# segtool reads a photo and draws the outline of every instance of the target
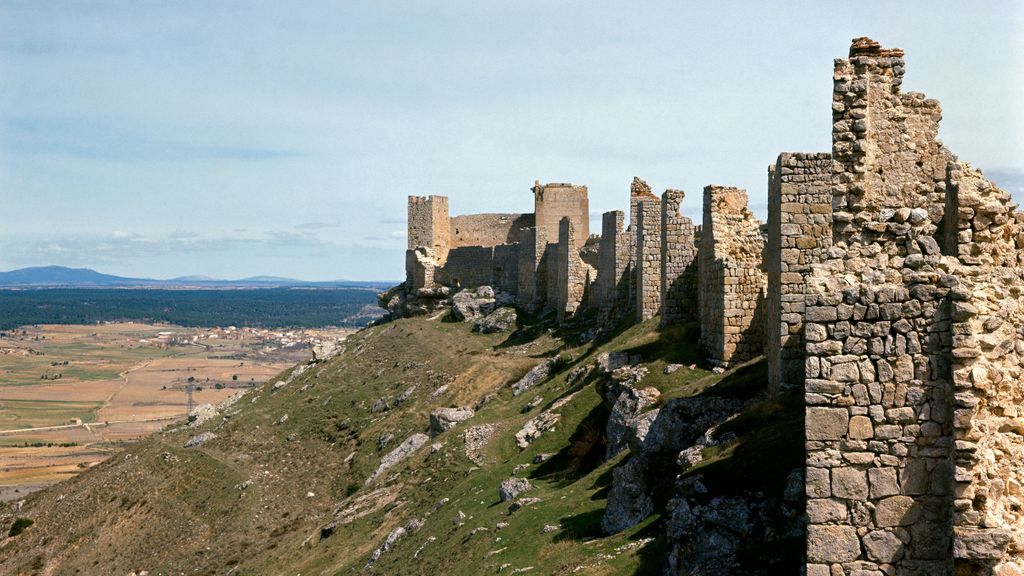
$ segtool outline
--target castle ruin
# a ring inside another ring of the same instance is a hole
[[[807,576],[955,575],[1024,575],[1024,215],[1004,192],[939,142],[940,103],[919,93],[901,91],[905,65],[903,52],[860,37],[854,40],[847,58],[834,61],[831,152],[781,154],[768,170],[768,221],[764,226],[750,213],[746,191],[722,186],[705,187],[701,227],[678,213],[685,193],[670,188],[659,199],[640,178],[630,187],[628,228],[622,210],[604,213],[600,236],[590,236],[587,187],[568,184],[534,184],[534,213],[449,216],[447,197],[410,197],[407,278],[401,292],[386,295],[392,314],[422,313],[457,289],[487,285],[507,294],[522,309],[552,312],[563,323],[592,308],[601,327],[659,317],[660,326],[696,320],[709,364],[727,369],[763,354],[767,359],[771,394],[803,390],[805,405]]]

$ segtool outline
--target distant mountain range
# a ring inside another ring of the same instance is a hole
[[[112,287],[239,288],[301,287],[335,287],[386,288],[398,283],[386,281],[355,281],[341,280],[314,282],[271,276],[256,276],[234,280],[227,280],[197,275],[185,276],[164,280],[124,277],[105,274],[86,268],[69,268],[61,266],[41,266],[24,268],[0,273],[0,287],[14,288],[49,287],[90,287]]]

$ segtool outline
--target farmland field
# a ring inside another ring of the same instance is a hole
[[[319,341],[344,339],[352,329],[336,328],[294,330],[185,328],[166,324],[115,323],[98,325],[43,325],[0,332],[0,500],[13,500],[72,475],[111,456],[127,444],[184,418],[187,404],[186,384],[194,384],[194,404],[215,404],[240,391],[263,382],[288,367],[311,356],[310,345]]]

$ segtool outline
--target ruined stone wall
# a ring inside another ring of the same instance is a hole
[[[539,299],[544,294],[542,279],[542,275],[538,273],[546,245],[544,237],[538,237],[537,228],[527,228],[523,234],[523,240],[520,244],[517,256],[517,283],[516,298],[517,304],[526,309],[532,311],[536,310]]]
[[[591,302],[599,311],[599,322],[605,325],[611,324],[619,318],[619,311],[626,307],[626,301],[628,297],[629,280],[628,276],[630,251],[631,244],[624,229],[624,214],[621,210],[603,213],[602,220],[602,233],[600,241],[596,281]]]
[[[659,313],[661,305],[661,222],[660,203],[642,202],[638,206],[636,228],[636,303],[636,317],[638,322],[642,322],[653,317]]]
[[[462,288],[489,285],[493,285],[494,279],[494,246],[468,246],[450,249],[447,262],[435,272],[435,279],[443,285]]]
[[[710,362],[717,366],[728,367],[762,354],[765,275],[761,269],[764,241],[759,228],[759,223],[747,207],[747,194],[745,190],[711,185],[704,188],[704,211],[699,262],[701,344],[707,352]]]
[[[768,214],[768,238],[765,261],[768,286],[766,302],[765,350],[769,369],[769,389],[773,394],[781,389],[803,388],[805,360],[803,332],[804,295],[807,277],[813,264],[824,261],[832,244],[831,195],[832,162],[830,154],[782,153],[769,171]]]
[[[642,206],[646,206],[648,210],[656,210],[660,203],[659,199],[655,196],[646,182],[638,177],[634,177],[631,183],[630,192],[630,217],[628,226],[626,230],[627,234],[629,261],[626,273],[628,279],[626,308],[621,311],[624,317],[630,315],[636,315],[636,304],[638,300],[638,275],[639,267],[638,258],[639,250],[637,245],[639,214]]]
[[[940,223],[944,214],[946,165],[953,157],[937,138],[941,109],[939,103],[919,93],[902,93],[900,89],[905,69],[902,49],[883,49],[875,42],[866,38],[857,38],[852,45],[849,59],[835,60],[833,99],[833,158],[841,165],[836,172],[833,190],[835,242],[858,240],[869,242],[871,238],[857,238],[858,234],[874,232],[856,222],[857,215],[867,208],[924,208],[935,225]]]
[[[494,246],[492,266],[492,287],[509,294],[515,294],[518,287],[519,255],[520,243],[504,244]]]
[[[958,167],[947,167],[950,155],[937,140],[939,105],[921,95],[898,92],[903,72],[902,51],[883,49],[868,39],[856,39],[849,60],[836,61],[833,138],[834,245],[827,261],[814,265],[805,295],[808,576],[868,573],[974,576],[1018,573],[1024,569],[1024,529],[1020,520],[1023,440],[1014,428],[1022,398],[1019,376],[1012,384],[1003,378],[1021,372],[1021,281],[1016,224],[1020,221],[1002,193]],[[976,227],[972,215],[983,214]]]
[[[661,253],[660,257],[661,315],[661,327],[694,318],[696,307],[697,276],[696,271],[696,250],[693,221],[680,215],[680,206],[686,194],[681,190],[670,189],[663,192],[661,206]]]
[[[944,248],[960,265],[953,268],[962,285],[950,292],[952,324],[953,435],[954,457],[953,553],[956,574],[975,575],[1024,573],[1024,267],[1024,213],[1019,212],[1011,197],[964,163],[951,162],[947,169],[947,192]]]
[[[413,196],[408,196],[407,231],[407,250],[414,250],[420,246],[430,247],[435,257],[441,265],[446,261],[450,244],[450,222],[448,208],[448,198],[444,196],[432,196],[427,197]]]
[[[535,223],[539,233],[553,243],[558,238],[560,222],[562,218],[568,217],[573,225],[576,244],[577,249],[581,248],[589,236],[589,205],[587,187],[565,183],[552,183],[541,185],[538,181],[533,188],[535,200]]]
[[[414,250],[406,250],[406,271],[407,287],[410,291],[426,287],[433,287],[435,280],[435,271],[437,267],[436,260],[431,249],[421,245]]]
[[[1024,276],[1019,269],[986,267],[982,270],[963,270],[963,286],[952,293],[953,345],[952,373],[954,388],[952,425],[954,448],[953,553],[956,575],[1024,574],[1024,320]]]
[[[451,248],[467,246],[493,246],[517,243],[522,240],[523,229],[534,225],[534,219],[533,214],[474,214],[454,216],[450,220],[450,242]]]
[[[579,257],[572,223],[569,218],[563,218],[560,223],[558,240],[552,260],[554,264],[554,285],[557,291],[553,300],[558,321],[563,322],[573,316],[582,303],[586,286],[589,266],[584,263]]]

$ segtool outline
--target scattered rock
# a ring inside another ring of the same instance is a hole
[[[462,527],[464,524],[466,519],[466,515],[463,511],[459,510],[456,515],[453,521],[456,527]]]
[[[366,484],[370,483],[382,474],[386,470],[391,467],[400,462],[415,452],[430,440],[426,434],[418,433],[411,436],[393,450],[383,457],[378,467],[372,475],[367,479]]]
[[[468,407],[461,407],[457,408],[439,408],[435,410],[430,414],[429,425],[429,431],[431,436],[436,436],[454,427],[459,423],[468,420],[474,416],[474,410]]]
[[[604,373],[609,374],[620,368],[625,367],[628,363],[628,354],[624,352],[603,352],[598,355],[597,362],[600,371]]]
[[[377,400],[371,408],[371,413],[379,413],[388,410],[388,403],[387,399],[382,397]]]
[[[494,290],[488,286],[482,286],[475,289],[465,289],[452,296],[451,315],[454,320],[459,321],[473,320],[488,314],[494,309],[495,303]]]
[[[535,455],[532,461],[535,464],[539,464],[544,462],[548,460],[554,454],[546,453],[539,453]]]
[[[188,416],[189,426],[195,428],[209,421],[218,415],[218,410],[211,404],[206,403],[195,406]]]
[[[407,536],[408,532],[404,527],[397,527],[389,533],[384,542],[376,549],[375,549],[367,563],[364,567],[364,571],[370,567],[399,540]]]
[[[190,438],[190,439],[184,443],[184,448],[189,448],[193,447],[198,446],[216,437],[215,433],[209,432],[204,432]]]
[[[639,390],[631,386],[623,386],[622,390],[614,404],[606,425],[607,444],[606,459],[611,459],[627,447],[630,436],[637,436],[638,420],[642,412],[654,405],[660,396],[660,392],[656,388],[650,387]],[[639,439],[643,440],[651,421],[645,421]]]
[[[502,482],[499,487],[499,493],[500,501],[503,502],[516,499],[521,493],[533,488],[527,479],[518,477],[512,477]]]
[[[545,524],[542,529],[543,534],[544,533],[549,533],[555,531],[559,529],[558,526],[547,524]]]
[[[543,401],[543,397],[539,395],[535,395],[533,399],[525,405],[521,411],[521,413],[525,413],[531,411],[540,405]]]
[[[520,431],[515,434],[517,445],[520,449],[525,449],[538,437],[543,433],[553,428],[560,420],[560,415],[550,411],[545,411],[528,421]]]
[[[337,355],[342,349],[338,343],[334,341],[325,341],[314,345],[312,348],[313,358],[314,362],[323,362]]]
[[[465,445],[465,450],[466,456],[478,466],[482,466],[485,461],[483,450],[486,445],[495,432],[496,428],[494,424],[487,424],[468,428],[463,434]]]
[[[519,499],[509,505],[508,510],[509,514],[511,514],[523,508],[523,507],[537,503],[541,501],[539,498],[533,497],[528,497]]]
[[[384,448],[394,440],[394,434],[387,432],[378,437],[377,443],[378,451]]]
[[[525,375],[518,381],[512,385],[513,396],[517,396],[530,389],[542,381],[550,376],[555,359],[551,358],[535,366]]]
[[[683,368],[685,366],[681,364],[667,364],[664,369],[664,374],[668,375],[673,373]]]
[[[393,407],[397,407],[409,400],[412,396],[416,389],[415,385],[406,389],[402,394],[397,397],[393,403]]]
[[[515,327],[517,322],[517,314],[514,308],[510,307],[503,307],[495,310],[475,323],[472,330],[476,332],[487,334],[509,331]]]

